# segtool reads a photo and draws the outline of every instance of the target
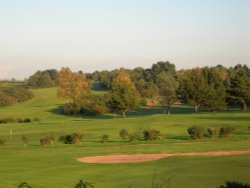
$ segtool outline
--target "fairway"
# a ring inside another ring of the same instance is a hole
[[[165,154],[219,151],[250,150],[250,133],[248,129],[250,122],[250,113],[235,110],[222,112],[208,112],[193,113],[193,109],[186,105],[174,105],[171,115],[162,114],[162,110],[159,106],[146,109],[142,108],[128,113],[128,118],[122,119],[118,113],[114,119],[113,115],[82,117],[84,116],[66,116],[61,114],[61,107],[65,102],[56,98],[56,88],[42,89],[31,90],[36,97],[24,103],[0,109],[0,119],[8,117],[21,118],[39,118],[41,121],[24,124],[16,123],[0,124],[0,137],[7,142],[0,149],[0,188],[16,188],[20,182],[28,182],[33,188],[71,188],[81,179],[89,182],[97,188],[107,188],[114,187],[125,188],[129,187],[136,188],[150,188],[155,173],[157,182],[162,182],[171,177],[170,187],[177,188],[189,187],[194,188],[215,188],[227,181],[236,181],[250,183],[250,155],[214,156],[174,156],[153,161],[138,163],[108,164],[91,164],[78,162],[76,158],[118,154]],[[187,133],[187,128],[194,125],[201,126],[205,128],[212,127],[219,128],[225,126],[235,127],[235,132],[230,138],[204,138],[193,141]],[[56,142],[53,146],[40,146],[40,139],[53,134],[57,138],[63,135],[76,132],[83,132],[84,138],[80,144],[68,145]],[[154,129],[161,131],[161,139],[156,141],[139,140],[131,142],[122,140],[119,136],[120,129],[126,129],[130,132],[142,133],[146,129]],[[100,137],[103,133],[109,135],[109,142],[102,143]],[[21,138],[24,134],[29,140],[27,147],[23,145]]]

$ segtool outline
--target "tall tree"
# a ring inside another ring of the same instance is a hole
[[[207,94],[208,90],[206,79],[204,77],[201,69],[199,68],[194,68],[196,69],[187,70],[180,72],[179,77],[180,75],[181,83],[181,87],[183,87],[179,90],[182,91],[181,96],[181,98],[185,99],[185,101],[186,101],[194,106],[195,112],[198,112],[199,107],[203,104],[206,99]]]
[[[110,96],[110,105],[113,110],[121,112],[124,119],[126,116],[126,112],[131,109],[136,107],[139,96],[139,95],[134,84],[132,83],[128,74],[123,72],[119,72],[117,76],[113,79],[111,87]]]
[[[242,109],[245,110],[247,110],[247,104],[250,103],[250,80],[249,69],[246,65],[244,66],[238,65],[234,67],[235,68],[231,71],[230,80],[229,93],[231,97],[235,99],[238,103],[242,105]]]
[[[59,77],[58,90],[57,94],[59,98],[66,99],[73,101],[74,101],[82,96],[90,93],[90,86],[84,74],[72,72],[69,68],[62,68],[59,73]]]
[[[159,88],[159,93],[161,98],[160,101],[162,103],[164,111],[164,113],[166,113],[170,114],[170,108],[173,103],[176,102],[177,98],[176,91],[178,88],[179,84],[177,80],[172,76],[172,74],[166,72],[162,72],[156,76],[156,82]]]

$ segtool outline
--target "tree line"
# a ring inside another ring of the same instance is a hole
[[[197,112],[202,108],[208,111],[215,111],[224,110],[236,105],[241,107],[242,110],[246,110],[250,102],[250,70],[248,66],[239,64],[233,67],[226,68],[220,65],[209,67],[196,68],[177,71],[175,65],[167,61],[165,62],[159,62],[146,69],[139,67],[131,70],[122,68],[109,71],[97,71],[85,74],[81,71],[77,72],[73,72],[68,68],[63,68],[58,72],[55,70],[39,71],[27,80],[27,85],[32,86],[32,83],[38,83],[33,87],[58,87],[58,97],[66,100],[67,102],[64,107],[64,112],[68,114],[103,114],[109,112],[121,112],[124,118],[128,110],[135,108],[148,101],[152,101],[159,104],[163,107],[164,112],[170,114],[170,110],[172,105],[178,102],[190,104],[194,107],[194,111]],[[96,95],[91,92],[92,83],[99,83],[102,89],[107,90],[107,94],[101,95]]]

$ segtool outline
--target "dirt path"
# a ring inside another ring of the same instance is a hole
[[[176,156],[220,156],[237,155],[250,154],[250,150],[235,150],[231,151],[220,151],[200,152],[183,153],[179,153],[151,154],[135,154],[129,155],[121,154],[117,154],[105,156],[98,156],[88,157],[78,158],[76,159],[80,162],[91,163],[134,163],[141,162],[152,161],[164,158]]]

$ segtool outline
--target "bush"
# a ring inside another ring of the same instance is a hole
[[[29,183],[24,182],[21,182],[18,186],[17,188],[33,188],[27,184]]]
[[[232,127],[222,127],[221,129],[220,127],[219,136],[222,137],[228,137],[232,135],[234,131],[234,128]]]
[[[201,138],[203,137],[205,133],[205,129],[203,127],[197,126],[193,126],[189,128],[187,129],[189,130],[187,130],[190,136],[193,140],[200,138]]]
[[[23,123],[31,123],[31,119],[29,118],[25,118],[23,121]]]
[[[109,139],[109,135],[105,134],[101,136],[101,142],[104,143],[108,141]]]
[[[140,134],[136,132],[135,133],[129,134],[128,137],[130,141],[140,140]]]
[[[248,130],[250,130],[250,124],[248,127]]]
[[[78,184],[77,182],[77,186],[76,184],[75,188],[89,188],[87,187],[95,188],[90,184],[91,183],[85,182],[82,180],[80,180]]]
[[[76,144],[80,143],[83,137],[83,134],[79,133],[72,133],[74,134],[63,135],[65,136],[60,136],[58,140],[60,143],[69,144]]]
[[[119,133],[120,136],[123,140],[127,140],[129,136],[129,134],[127,130],[126,129],[122,129]]]
[[[159,140],[160,138],[160,131],[159,131],[152,129],[150,130],[144,130],[143,132],[143,136],[145,140]]]
[[[209,138],[217,136],[218,132],[219,131],[215,128],[210,128],[212,127],[208,128],[206,133],[205,134],[206,137],[211,137]]]
[[[55,143],[55,139],[54,136],[47,136],[44,138],[40,139],[40,142],[42,146],[47,145],[51,145]]]
[[[3,146],[4,145],[6,141],[4,139],[0,138],[0,146]]]

